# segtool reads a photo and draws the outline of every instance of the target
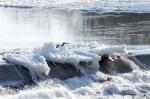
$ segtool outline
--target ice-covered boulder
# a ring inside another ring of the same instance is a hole
[[[48,66],[45,58],[44,57],[37,54],[30,53],[26,54],[27,53],[23,54],[25,53],[19,54],[14,54],[8,53],[10,54],[5,54],[4,57],[4,59],[8,61],[17,65],[20,65],[28,69],[31,75],[33,80],[37,80],[38,78],[42,78],[47,75],[48,75],[50,70],[49,66]]]
[[[32,78],[30,75],[29,71],[25,68],[21,66],[10,63],[4,60],[1,60],[0,63],[0,84],[4,86],[13,86],[17,87],[17,86],[19,87],[26,84],[31,84],[33,83]]]
[[[88,43],[82,42],[70,44],[64,44],[66,43],[60,44],[58,44],[51,42],[47,43],[46,43],[40,48],[36,48],[30,51],[25,52],[23,49],[23,51],[19,50],[19,52],[15,53],[15,51],[10,53],[4,53],[3,56],[4,59],[14,64],[16,64],[16,66],[21,66],[27,69],[29,72],[32,78],[32,80],[36,80],[44,78],[55,78],[64,79],[76,76],[82,76],[81,72],[84,74],[93,74],[100,70],[100,71],[108,73],[121,73],[130,72],[133,70],[133,66],[132,66],[134,63],[126,57],[124,56],[128,54],[126,47],[127,46],[111,46],[99,44],[96,42],[90,42]]]
[[[40,55],[44,56],[46,59],[52,62],[60,63],[64,64],[67,63],[71,64],[77,68],[77,69],[82,68],[88,68],[90,72],[91,71],[98,71],[100,66],[99,61],[104,54],[109,55],[120,56],[128,53],[126,47],[127,46],[110,46],[99,44],[96,42],[90,42],[88,43],[82,42],[70,44],[62,44],[62,46],[57,47],[58,44],[56,44],[52,42],[48,43],[46,43],[40,48],[35,50],[36,53],[40,53]]]
[[[104,72],[105,73],[111,74],[122,73],[132,72],[133,68],[133,66],[136,64],[134,63],[129,59],[127,58],[129,57],[123,56],[119,56],[116,58],[109,58],[112,56],[107,55],[103,55],[101,60],[99,61],[100,67],[100,71]]]

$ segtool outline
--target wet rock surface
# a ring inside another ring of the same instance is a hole
[[[16,88],[16,84],[19,88],[20,87],[27,84],[29,85],[34,83],[34,81],[33,81],[30,73],[29,70],[22,66],[21,66],[7,62],[4,60],[3,59],[3,63],[0,64],[0,85],[1,83],[4,87],[8,87],[9,86],[13,88]],[[52,69],[51,70],[48,76],[48,78],[57,78],[62,80],[66,80],[65,79],[77,76],[81,76],[81,74],[80,70],[77,70],[73,65],[69,64],[65,63],[67,64],[54,63],[49,61],[47,61],[48,66]]]
[[[31,77],[28,71],[28,70],[21,66],[20,66],[10,63],[7,62],[5,63],[0,64],[0,84],[4,86],[12,86],[12,87],[14,86],[19,87],[23,85],[30,84],[34,83],[33,82]]]
[[[100,71],[104,72],[105,73],[110,74],[123,73],[132,72],[133,69],[131,65],[133,65],[129,62],[131,62],[127,57],[123,56],[118,56],[117,59],[110,60],[108,55],[103,55],[101,60],[99,61],[100,67]]]

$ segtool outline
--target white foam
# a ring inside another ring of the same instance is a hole
[[[6,99],[33,99],[37,98],[44,99],[84,99],[100,99],[98,98],[107,99],[133,99],[131,98],[139,99],[143,98],[146,99],[150,98],[148,96],[148,95],[150,92],[149,88],[149,83],[139,83],[138,81],[133,83],[125,79],[128,79],[128,77],[125,78],[121,76],[112,76],[111,75],[112,79],[111,81],[107,81],[103,83],[97,82],[90,77],[80,77],[82,78],[76,77],[63,81],[55,79],[47,80],[43,82],[39,82],[39,85],[36,87],[27,89],[20,91],[19,92],[19,93],[0,96],[1,99],[5,98]],[[97,75],[97,77],[102,77],[102,75],[107,77],[109,76],[107,75],[103,74],[101,75]],[[143,96],[145,93],[146,91],[147,96]],[[128,75],[132,75],[132,73],[128,73]],[[137,71],[140,73],[144,73]],[[146,73],[143,74],[146,75]],[[138,77],[141,78],[141,76]],[[143,92],[145,92],[144,93],[140,93]]]
[[[4,6],[15,7],[26,7],[43,8],[52,8],[64,10],[82,10],[91,11],[100,13],[109,12],[122,12],[145,13],[149,13],[150,11],[150,1],[148,0],[1,0],[0,5]]]

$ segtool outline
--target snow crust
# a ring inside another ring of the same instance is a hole
[[[1,0],[0,5],[3,6],[8,7],[25,8],[31,8],[29,7],[38,8],[51,8],[65,10],[71,11],[73,10],[77,10],[90,11],[99,13],[112,12],[124,12],[141,13],[149,13],[150,11],[150,1],[148,0]]]

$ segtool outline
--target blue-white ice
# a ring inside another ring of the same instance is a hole
[[[99,13],[110,12],[122,12],[145,13],[149,13],[150,11],[150,1],[148,0],[0,0],[0,5],[3,6],[9,7],[26,8],[51,8],[65,10],[71,11],[74,10],[82,10],[95,12]]]

